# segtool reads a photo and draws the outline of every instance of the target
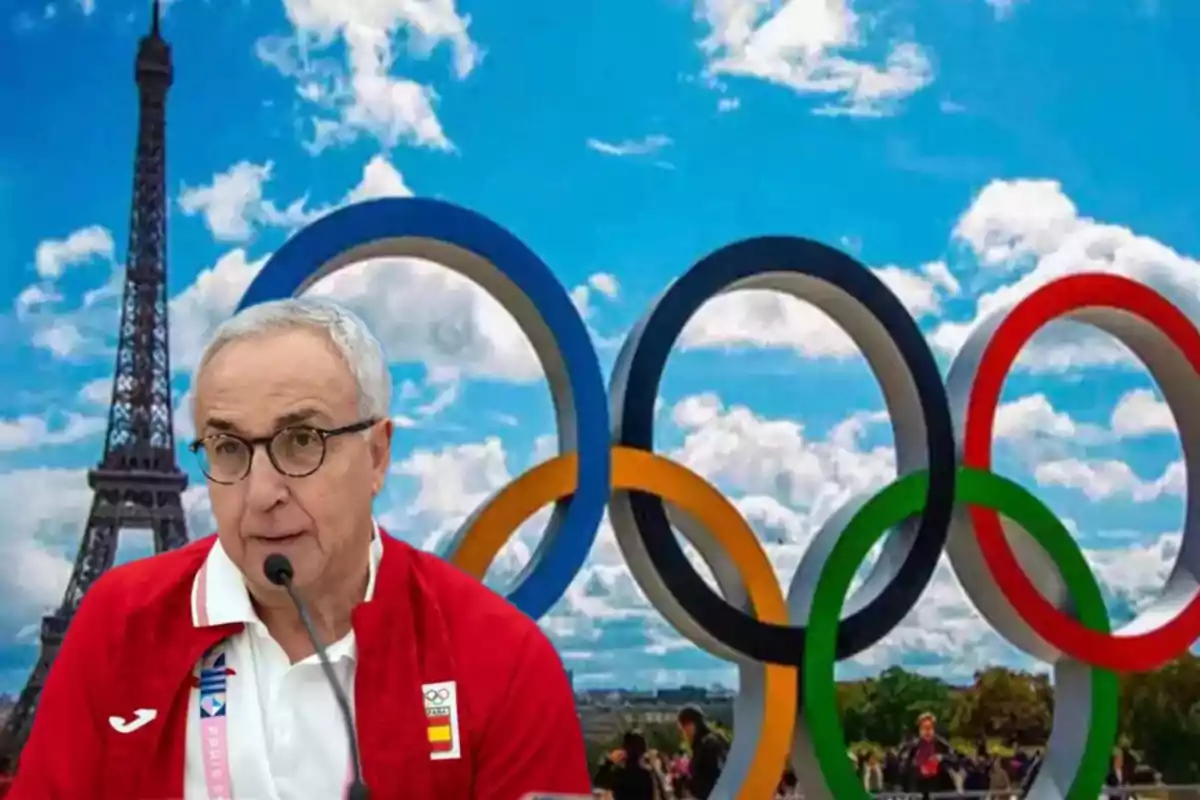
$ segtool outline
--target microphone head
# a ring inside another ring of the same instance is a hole
[[[264,561],[263,570],[265,577],[272,583],[278,586],[285,586],[289,584],[294,574],[293,566],[287,557],[278,553],[267,555]]]

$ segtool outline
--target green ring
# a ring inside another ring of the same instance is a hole
[[[865,503],[846,526],[838,540],[817,583],[808,624],[802,678],[802,706],[820,771],[832,795],[840,800],[870,798],[847,756],[847,745],[834,690],[838,625],[851,581],[874,544],[898,523],[922,511],[928,487],[928,475],[923,470],[895,481]],[[956,502],[991,508],[1024,528],[1050,556],[1059,570],[1081,624],[1099,632],[1111,631],[1107,612],[1097,583],[1079,547],[1064,526],[1045,505],[1018,484],[989,472],[960,466],[956,483]],[[1119,677],[1111,671],[1091,666],[1090,722],[1086,745],[1066,796],[1068,800],[1095,800],[1103,787],[1117,733],[1119,704]]]

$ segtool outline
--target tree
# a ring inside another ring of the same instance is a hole
[[[940,680],[909,672],[899,667],[893,667],[884,671],[878,678],[862,681],[854,688],[838,691],[849,741],[872,741],[887,746],[895,745],[913,733],[917,717],[924,712],[932,713],[944,724],[952,706],[951,689],[946,683]]]
[[[866,707],[871,679],[837,684],[837,702],[842,715],[846,739],[849,743],[867,740],[867,727],[869,722]]]
[[[1048,739],[1052,712],[1052,688],[1048,677],[999,667],[994,667],[976,673],[973,685],[960,693],[951,719],[955,735],[971,740],[995,738],[1022,744],[1040,744]]]
[[[1200,657],[1188,652],[1156,671],[1122,676],[1121,730],[1128,743],[1142,751],[1143,762],[1161,772],[1168,783],[1185,783],[1200,782],[1200,694]]]

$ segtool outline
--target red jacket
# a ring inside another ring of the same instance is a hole
[[[558,656],[534,622],[479,582],[445,562],[385,535],[374,598],[354,609],[352,622],[358,644],[354,699],[364,778],[374,800],[516,800],[528,792],[590,793],[590,783],[582,735],[568,681]],[[193,627],[190,601],[193,581],[216,537],[208,537],[179,550],[112,569],[87,592],[50,671],[17,776],[6,800],[160,800],[182,798],[188,703],[195,671],[204,651],[244,626]],[[432,760],[420,684],[457,680],[462,759]],[[156,721],[130,734],[119,735],[108,725],[109,716],[128,717],[139,707],[159,710]]]

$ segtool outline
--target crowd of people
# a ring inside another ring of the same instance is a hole
[[[608,793],[613,800],[683,800],[687,798],[706,800],[714,788],[724,767],[729,748],[729,739],[712,728],[701,709],[688,705],[678,713],[678,723],[683,738],[687,744],[688,754],[680,753],[670,756],[648,749],[647,741],[641,733],[635,731],[624,734],[621,748],[607,755],[595,773],[594,784],[599,791]]]
[[[954,795],[1018,798],[1024,796],[1041,769],[1042,750],[1028,750],[1012,742],[1012,756],[992,754],[986,742],[978,742],[972,754],[961,753],[937,733],[935,716],[927,713],[918,717],[916,736],[899,747],[880,752],[865,750],[851,754],[866,791],[881,797],[892,795]],[[614,800],[707,800],[721,775],[729,749],[729,739],[711,726],[701,710],[688,706],[678,713],[679,728],[687,746],[687,753],[668,755],[650,749],[644,736],[634,730],[625,734],[620,748],[606,755],[595,774],[594,783],[600,796]],[[1112,788],[1161,784],[1161,777],[1125,748],[1114,751],[1106,784]],[[795,773],[789,765],[782,777],[774,800],[797,800],[801,798]],[[1122,792],[1119,797],[1136,797]]]
[[[885,796],[889,793],[989,795],[993,797],[1023,797],[1041,770],[1043,750],[1022,748],[1019,742],[1011,742],[1012,755],[1000,755],[992,752],[986,742],[978,742],[970,754],[958,751],[936,732],[936,720],[932,714],[922,714],[917,721],[917,736],[900,747],[885,751],[882,756],[872,752],[861,752],[850,756],[855,759],[865,790]],[[1106,785],[1115,788],[1160,783],[1161,777],[1147,765],[1140,764],[1130,750],[1121,748],[1113,753]]]

